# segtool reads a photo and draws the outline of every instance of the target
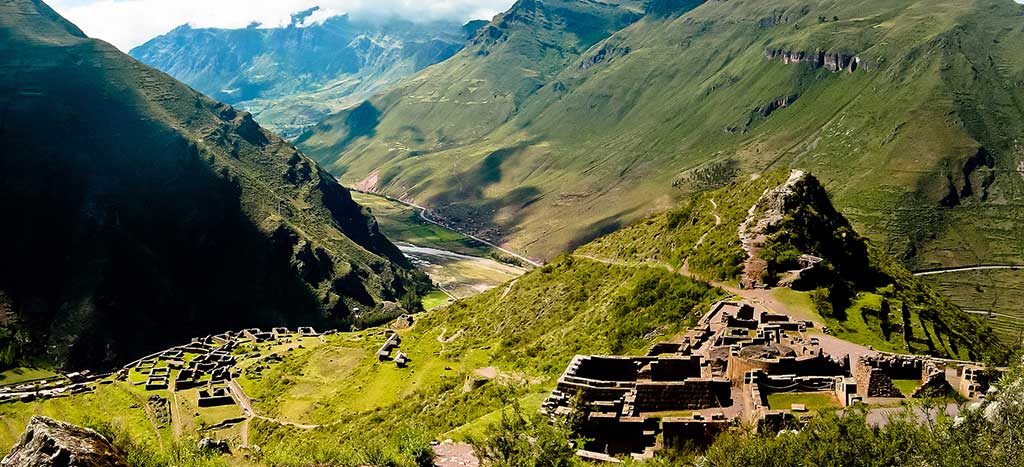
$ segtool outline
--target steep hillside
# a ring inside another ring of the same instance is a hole
[[[927,354],[957,358],[1005,357],[1005,348],[986,323],[961,311],[884,251],[860,235],[832,205],[828,194],[816,177],[799,172],[773,171],[753,181],[733,182],[723,188],[697,194],[681,206],[601,238],[576,250],[579,256],[625,264],[663,265],[692,275],[734,287],[741,283],[738,294],[756,284],[784,284],[792,288],[753,292],[788,307],[813,312],[842,338],[889,351]],[[812,268],[802,256],[810,255],[822,261]]]
[[[655,2],[667,9],[649,13],[591,45],[582,40],[571,55],[566,47],[544,48],[557,58],[549,67],[521,66],[528,53],[507,47],[491,52],[489,30],[502,39],[504,23],[528,37],[543,37],[559,25],[518,11],[592,7],[592,2],[523,1],[482,31],[481,43],[351,111],[334,116],[299,140],[301,147],[348,183],[412,199],[444,217],[539,258],[550,258],[597,235],[669,207],[681,196],[781,166],[801,166],[816,173],[835,195],[837,205],[859,229],[914,266],[1020,260],[1024,246],[1012,227],[1021,220],[1020,199],[1024,191],[1019,138],[1024,120],[1024,55],[1016,46],[1024,38],[1019,19],[1024,7],[1008,0],[978,0],[938,3],[921,0]]]
[[[238,345],[235,383],[250,401],[248,410],[257,416],[240,424],[223,421],[242,416],[240,407],[198,408],[191,405],[196,390],[177,392],[173,399],[166,390],[147,391],[132,381],[145,381],[145,370],[132,369],[125,380],[99,386],[93,394],[0,405],[0,448],[12,442],[33,413],[59,416],[73,422],[102,420],[122,424],[139,442],[139,449],[160,452],[154,447],[175,437],[174,425],[186,434],[203,429],[233,446],[261,446],[260,451],[236,449],[228,456],[217,456],[229,465],[426,465],[432,457],[430,440],[466,440],[500,419],[500,409],[517,400],[526,414],[535,412],[576,354],[644,354],[652,343],[671,340],[690,328],[716,301],[750,290],[737,290],[731,281],[715,287],[691,277],[697,271],[677,268],[669,263],[687,263],[708,272],[712,263],[697,267],[697,259],[740,248],[739,227],[749,217],[770,216],[761,252],[786,245],[823,256],[825,272],[831,267],[857,288],[859,305],[849,308],[849,319],[818,315],[809,303],[802,308],[796,299],[780,310],[767,291],[758,290],[757,305],[829,325],[839,336],[883,350],[899,350],[907,335],[893,330],[909,329],[910,350],[941,355],[986,356],[1000,362],[1006,360],[1006,347],[993,339],[985,325],[947,305],[884,255],[857,247],[867,245],[834,210],[814,177],[776,171],[754,181],[736,183],[689,204],[609,236],[533,270],[506,285],[432,311],[392,324],[400,340],[384,359],[377,352],[392,335],[382,328],[304,338],[290,336],[278,341]],[[152,424],[137,401],[154,395],[175,401],[177,425],[162,420]],[[887,321],[864,305],[876,297],[895,310]],[[868,262],[873,273],[864,280],[839,261]],[[827,226],[840,231],[803,241],[805,234]],[[738,278],[745,258],[738,258],[724,277]],[[785,203],[763,202],[779,198]]]
[[[258,122],[285,137],[295,137],[305,129],[333,113],[366,99],[392,83],[450,57],[462,48],[469,32],[458,24],[449,22],[417,23],[396,19],[388,21],[357,21],[345,16],[337,16],[315,24],[305,24],[316,9],[294,15],[292,25],[282,28],[263,28],[256,25],[243,29],[192,28],[186,24],[133,49],[130,54],[141,61],[161,70],[212,97],[253,113]]]
[[[39,0],[16,0],[0,3],[0,145],[0,209],[4,214],[4,228],[0,230],[0,353],[3,367],[15,360],[38,358],[72,367],[101,366],[168,346],[189,336],[231,328],[303,323],[342,327],[358,306],[365,310],[412,292],[422,283],[398,249],[379,233],[373,216],[352,200],[348,191],[295,148],[258,126],[250,115],[204,97],[179,82],[118,52],[106,43],[89,39]]]

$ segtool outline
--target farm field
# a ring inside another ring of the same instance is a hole
[[[371,209],[383,233],[395,242],[405,255],[411,259],[415,265],[428,274],[439,290],[423,298],[424,309],[431,309],[446,304],[451,299],[467,298],[503,284],[526,272],[525,268],[495,260],[500,257],[496,250],[480,242],[454,231],[425,221],[417,209],[387,198],[370,194],[353,192],[353,199]]]
[[[951,301],[964,309],[980,316],[986,317],[996,334],[1007,343],[1020,343],[1024,332],[1024,270],[979,270],[924,276],[925,280],[932,284],[939,292],[949,297]]]

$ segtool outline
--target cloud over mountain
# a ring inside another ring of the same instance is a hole
[[[55,10],[77,24],[90,36],[105,40],[125,51],[186,22],[195,27],[241,28],[256,22],[265,27],[287,26],[292,23],[292,14],[315,7],[321,7],[304,19],[306,25],[321,22],[329,17],[347,13],[357,17],[377,17],[398,16],[409,19],[425,21],[443,19],[462,21],[479,18],[488,18],[510,6],[513,0],[55,0],[50,3]]]

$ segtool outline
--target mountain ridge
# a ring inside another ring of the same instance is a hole
[[[163,347],[167,342],[204,330],[213,331],[240,320],[257,326],[309,324],[343,326],[357,308],[371,309],[386,299],[394,301],[427,285],[396,247],[380,234],[371,214],[353,201],[347,190],[294,147],[258,126],[250,114],[207,98],[160,72],[134,60],[101,41],[89,39],[40,1],[18,0],[0,4],[0,64],[14,73],[0,74],[0,140],[8,148],[0,160],[0,203],[10,222],[0,233],[6,267],[0,274],[0,288],[6,305],[0,335],[5,368],[19,361],[74,366],[101,366],[123,360],[129,353]]]
[[[972,261],[976,257],[1009,261],[1019,257],[1020,245],[1003,242],[1011,227],[1001,219],[1020,218],[1016,205],[1024,179],[1014,175],[1022,155],[1012,138],[1021,115],[1019,83],[1024,60],[1010,45],[1021,32],[1012,25],[1022,6],[998,0],[982,0],[934,7],[918,1],[833,3],[774,0],[767,2],[709,2],[667,15],[648,14],[607,36],[557,70],[512,111],[486,114],[458,94],[472,88],[448,87],[459,74],[486,69],[493,57],[453,58],[368,101],[379,117],[349,130],[345,122],[354,113],[342,112],[297,140],[299,146],[346,182],[418,202],[436,214],[537,258],[548,258],[671,205],[693,192],[779,167],[800,166],[813,170],[834,192],[838,206],[862,231],[917,268]],[[498,64],[505,76],[472,85],[481,95],[515,87],[499,80],[518,75]],[[434,83],[436,94],[417,91],[427,79]]]
[[[293,17],[293,24],[279,28],[248,27],[239,29],[197,28],[185,24],[132,49],[130,55],[173,76],[206,94],[252,112],[258,121],[286,137],[293,137],[327,115],[357,103],[389,84],[449,57],[460,49],[469,31],[455,22],[439,21],[421,24],[397,18],[375,21],[353,19],[348,15],[331,17],[321,23],[305,25],[306,16]]]

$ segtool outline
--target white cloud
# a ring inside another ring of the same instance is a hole
[[[316,6],[322,9],[307,21],[320,21],[337,14],[350,13],[354,16],[382,16],[395,15],[414,20],[450,19],[460,21],[482,18],[488,19],[511,6],[514,0],[50,0],[49,5],[78,26],[88,35],[107,41],[125,51],[187,22],[194,27],[242,28],[256,20],[266,27],[284,26],[290,23],[291,14]]]

